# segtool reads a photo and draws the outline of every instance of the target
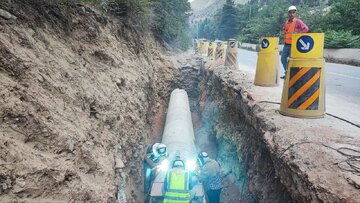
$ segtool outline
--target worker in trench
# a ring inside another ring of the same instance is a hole
[[[202,182],[203,182],[208,199],[208,203],[219,203],[220,201],[220,195],[222,187],[222,183],[221,168],[219,163],[215,160],[210,158],[206,152],[202,152],[198,155],[198,159],[200,167],[200,172],[199,177]]]
[[[147,148],[146,155],[144,159],[144,193],[149,195],[149,191],[151,183],[155,176],[156,176],[154,168],[160,164],[163,160],[167,158],[167,154],[166,145],[161,143],[156,143],[151,145]]]
[[[186,170],[184,162],[180,159],[176,159],[173,163],[172,165],[172,169],[168,171],[164,182],[164,199],[163,203],[189,203],[191,199],[191,193],[190,195],[191,185],[191,175],[190,171]]]

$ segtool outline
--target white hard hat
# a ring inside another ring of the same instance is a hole
[[[201,163],[202,161],[202,165],[203,164],[208,161],[209,157],[208,153],[204,152],[200,152],[202,153],[199,153],[198,158],[200,161]]]
[[[200,152],[202,153],[199,153],[198,157],[201,158],[207,158],[208,156],[209,155],[205,152]]]
[[[289,7],[288,10],[288,11],[295,10],[296,12],[297,8],[293,5]]]
[[[185,168],[185,165],[183,161],[181,160],[175,160],[173,163],[173,168]]]
[[[160,156],[161,154],[161,156],[166,154],[166,145],[161,143],[161,144],[158,145],[156,151],[157,149],[157,152]]]

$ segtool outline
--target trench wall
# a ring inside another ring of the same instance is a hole
[[[184,61],[177,77],[176,86],[185,89],[189,95],[192,111],[199,116],[200,127],[195,122],[195,135],[197,138],[197,146],[199,151],[208,151],[210,155],[218,160],[222,166],[223,174],[226,179],[230,179],[237,187],[236,195],[232,195],[233,191],[229,191],[226,183],[221,199],[225,202],[235,201],[239,202],[287,202],[292,200],[287,190],[281,183],[276,174],[273,159],[264,139],[265,134],[275,131],[275,127],[265,123],[262,119],[257,117],[256,113],[261,110],[258,106],[254,105],[250,94],[238,84],[229,79],[232,71],[225,68],[210,70],[205,64],[201,57],[195,58],[191,63]]]
[[[99,11],[81,4],[70,4],[71,10],[49,1],[25,0],[1,1],[0,8],[17,16],[17,20],[0,19],[0,202],[130,202],[143,202],[143,175],[142,164],[146,146],[160,138],[165,102],[162,98],[168,98],[175,71],[172,56],[166,55],[162,45],[149,32],[142,33],[109,16],[105,16]]]
[[[225,71],[225,74],[220,71],[214,70],[209,70],[204,67],[202,70],[203,79],[200,85],[200,89],[202,90],[199,102],[199,107],[205,120],[211,122],[218,145],[219,150],[218,159],[223,166],[225,174],[232,173],[236,178],[237,184],[240,188],[241,195],[239,200],[249,202],[257,201],[264,202],[288,202],[292,200],[287,190],[282,184],[276,174],[273,159],[264,139],[264,135],[275,130],[273,126],[265,123],[262,119],[257,117],[256,113],[262,110],[254,105],[250,94],[236,83],[229,83],[229,74],[232,71]]]

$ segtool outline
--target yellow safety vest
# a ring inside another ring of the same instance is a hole
[[[189,172],[183,171],[180,172],[172,170],[167,173],[166,182],[167,180],[167,186],[165,189],[165,194],[163,203],[189,203],[190,201],[189,180],[190,182]]]

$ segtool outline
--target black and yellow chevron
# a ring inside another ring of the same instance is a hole
[[[320,81],[321,71],[321,67],[290,67],[290,74],[288,92],[288,99],[287,104],[288,108],[292,109],[305,110],[319,110]]]

